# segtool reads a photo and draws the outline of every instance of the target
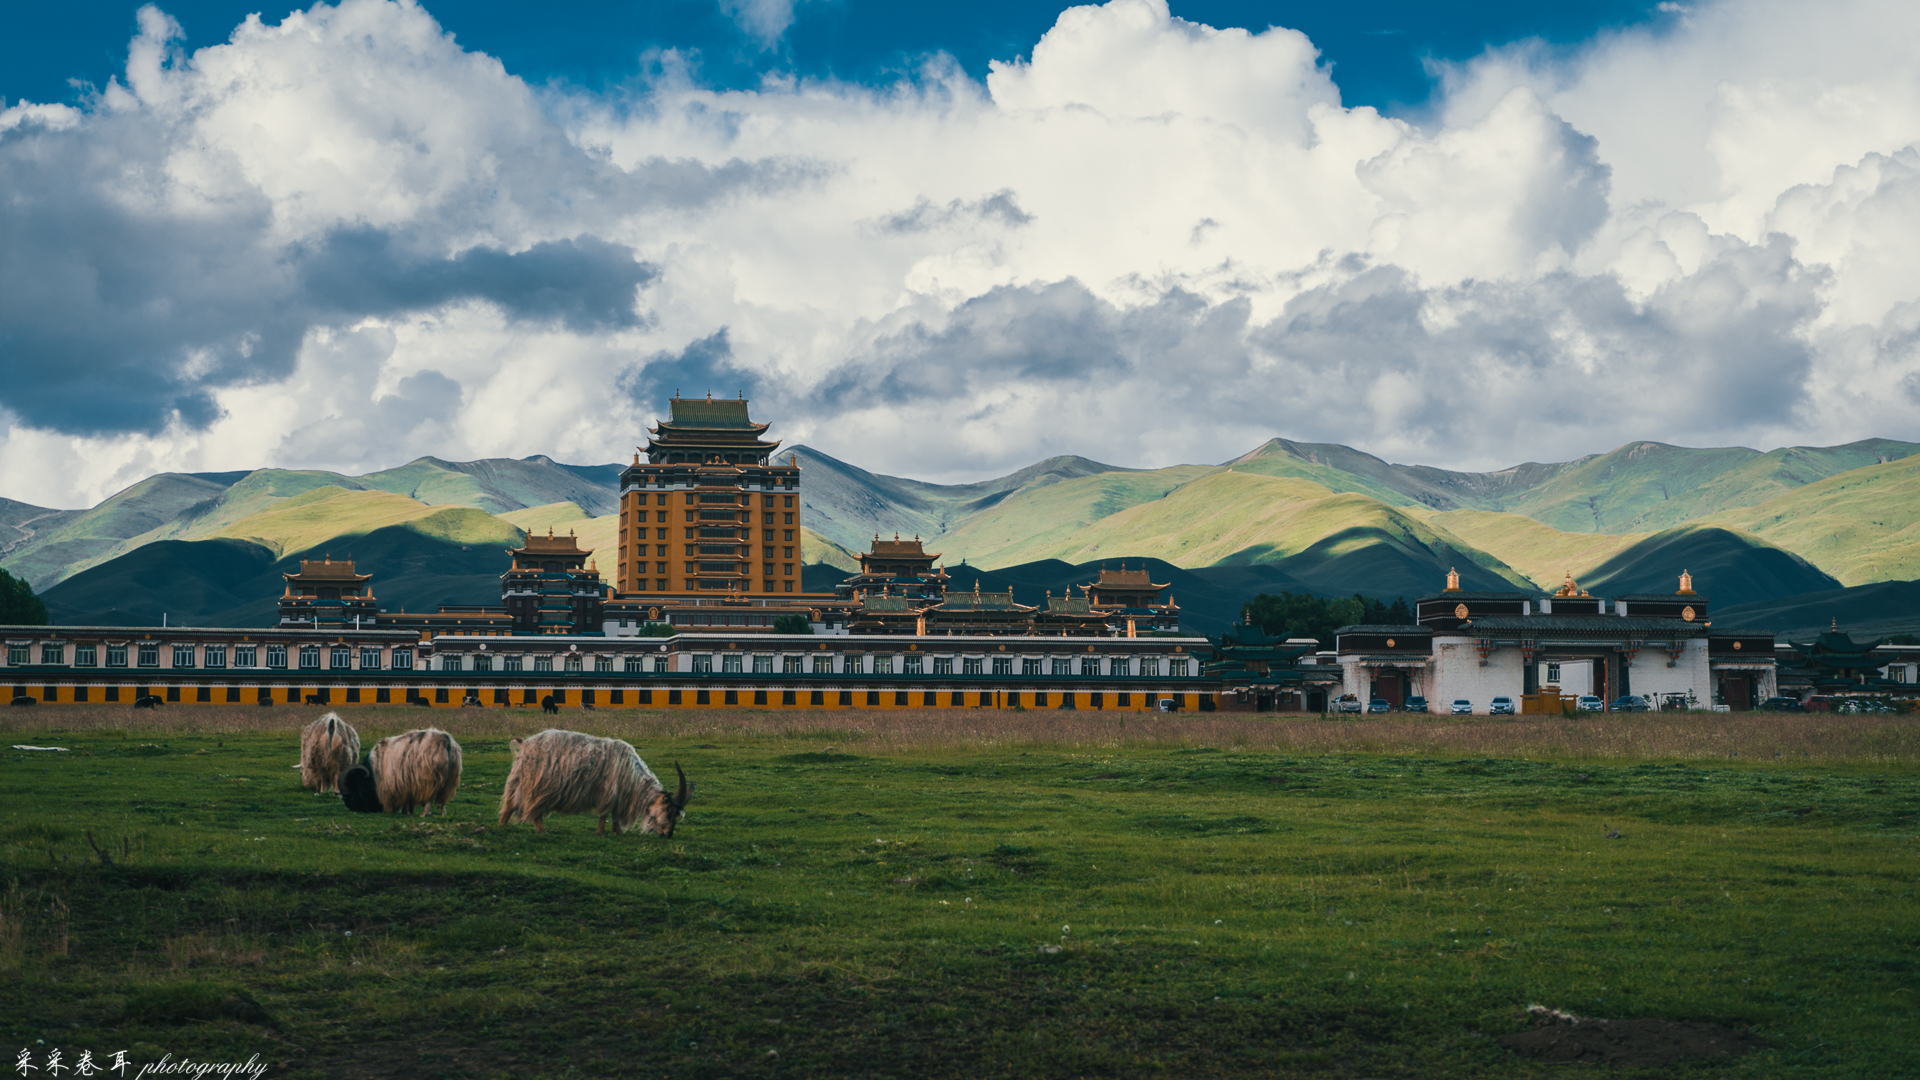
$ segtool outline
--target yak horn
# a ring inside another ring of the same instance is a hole
[[[691,786],[677,761],[675,767],[678,778],[678,791],[674,800],[677,807],[683,810],[691,796]]]

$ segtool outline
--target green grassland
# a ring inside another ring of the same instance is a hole
[[[810,529],[802,528],[799,537],[803,561],[810,564],[824,564],[852,572],[858,571],[859,561],[855,553]]]
[[[1068,479],[1023,489],[966,518],[957,528],[939,538],[940,550],[956,563],[962,559],[976,565],[1003,566],[1056,557],[1078,562],[1061,553],[1077,551],[1100,542],[1088,529],[1119,512],[1162,499],[1173,491],[1220,470],[1202,466],[1179,466],[1144,472],[1112,472]],[[1177,563],[1175,556],[1152,552]]]
[[[1581,580],[1589,569],[1596,567],[1650,535],[1564,532],[1520,514],[1474,510],[1455,510],[1426,514],[1426,520],[1478,548],[1494,554],[1512,568],[1543,589],[1557,588],[1569,574]]]
[[[1860,468],[1802,486],[1747,508],[1716,513],[1704,521],[1747,530],[1812,562],[1848,586],[1880,581],[1920,579],[1920,456]]]
[[[415,521],[433,514],[436,508],[398,494],[378,491],[350,491],[327,485],[278,501],[275,505],[242,518],[213,532],[180,537],[187,539],[229,538],[249,541],[266,547],[277,557],[326,543],[330,540],[366,534],[378,528]]]
[[[990,712],[570,714],[561,723],[630,738],[658,771],[679,760],[699,785],[687,819],[674,838],[596,836],[589,818],[553,818],[548,835],[494,823],[510,736],[543,727],[539,715],[503,709],[432,714],[463,741],[466,775],[450,813],[423,820],[352,814],[296,784],[295,729],[312,710],[173,709],[160,717],[78,706],[7,715],[9,742],[69,746],[72,753],[0,752],[0,1027],[18,1045],[242,1061],[257,1053],[275,1076],[1564,1076],[1499,1045],[1533,1002],[1585,1015],[1707,1021],[1756,1029],[1771,1047],[1734,1061],[1700,1061],[1617,1076],[1885,1077],[1920,1073],[1915,846],[1920,824],[1920,732],[1909,718],[1668,716],[1465,723]],[[426,721],[419,710],[342,710],[371,739]]]

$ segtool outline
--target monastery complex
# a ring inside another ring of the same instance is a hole
[[[1181,631],[1179,607],[1143,568],[1107,567],[1075,593],[1019,604],[1011,592],[953,591],[941,558],[918,538],[875,537],[857,572],[826,593],[803,587],[804,462],[780,450],[742,400],[675,399],[621,478],[617,552],[583,550],[574,536],[531,535],[509,554],[499,606],[445,607],[434,613],[393,613],[380,608],[372,576],[326,556],[286,575],[275,628],[0,627],[7,646],[0,677],[16,702],[130,702],[138,698],[235,704],[404,702],[453,706],[524,706],[549,698],[580,706],[956,707],[1323,712],[1350,701],[1393,710],[1423,698],[1436,713],[1461,700],[1483,715],[1499,700],[1521,703],[1516,712],[1561,712],[1582,696],[1641,699],[1651,707],[1743,710],[1784,695],[1817,702],[1839,695],[1912,695],[1920,648],[1853,641],[1837,629],[1813,642],[1781,646],[1767,629],[1714,626],[1709,601],[1682,570],[1674,593],[1592,597],[1570,579],[1553,595],[1462,591],[1457,574],[1416,603],[1412,624],[1342,626],[1331,641],[1271,637],[1256,627],[1236,626],[1217,643]],[[611,581],[597,565],[611,554]]]

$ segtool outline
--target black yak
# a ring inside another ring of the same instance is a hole
[[[340,776],[339,789],[344,804],[349,811],[364,813],[377,813],[383,811],[373,774],[365,759],[354,765]]]

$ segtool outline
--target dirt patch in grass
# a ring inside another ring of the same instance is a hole
[[[1552,1064],[1585,1063],[1634,1068],[1657,1068],[1696,1058],[1733,1059],[1752,1051],[1769,1048],[1768,1041],[1747,1030],[1702,1022],[1682,1022],[1653,1018],[1619,1019],[1582,1018],[1547,1010],[1537,1010],[1537,1025],[1531,1030],[1499,1036],[1499,1042],[1522,1055]]]

